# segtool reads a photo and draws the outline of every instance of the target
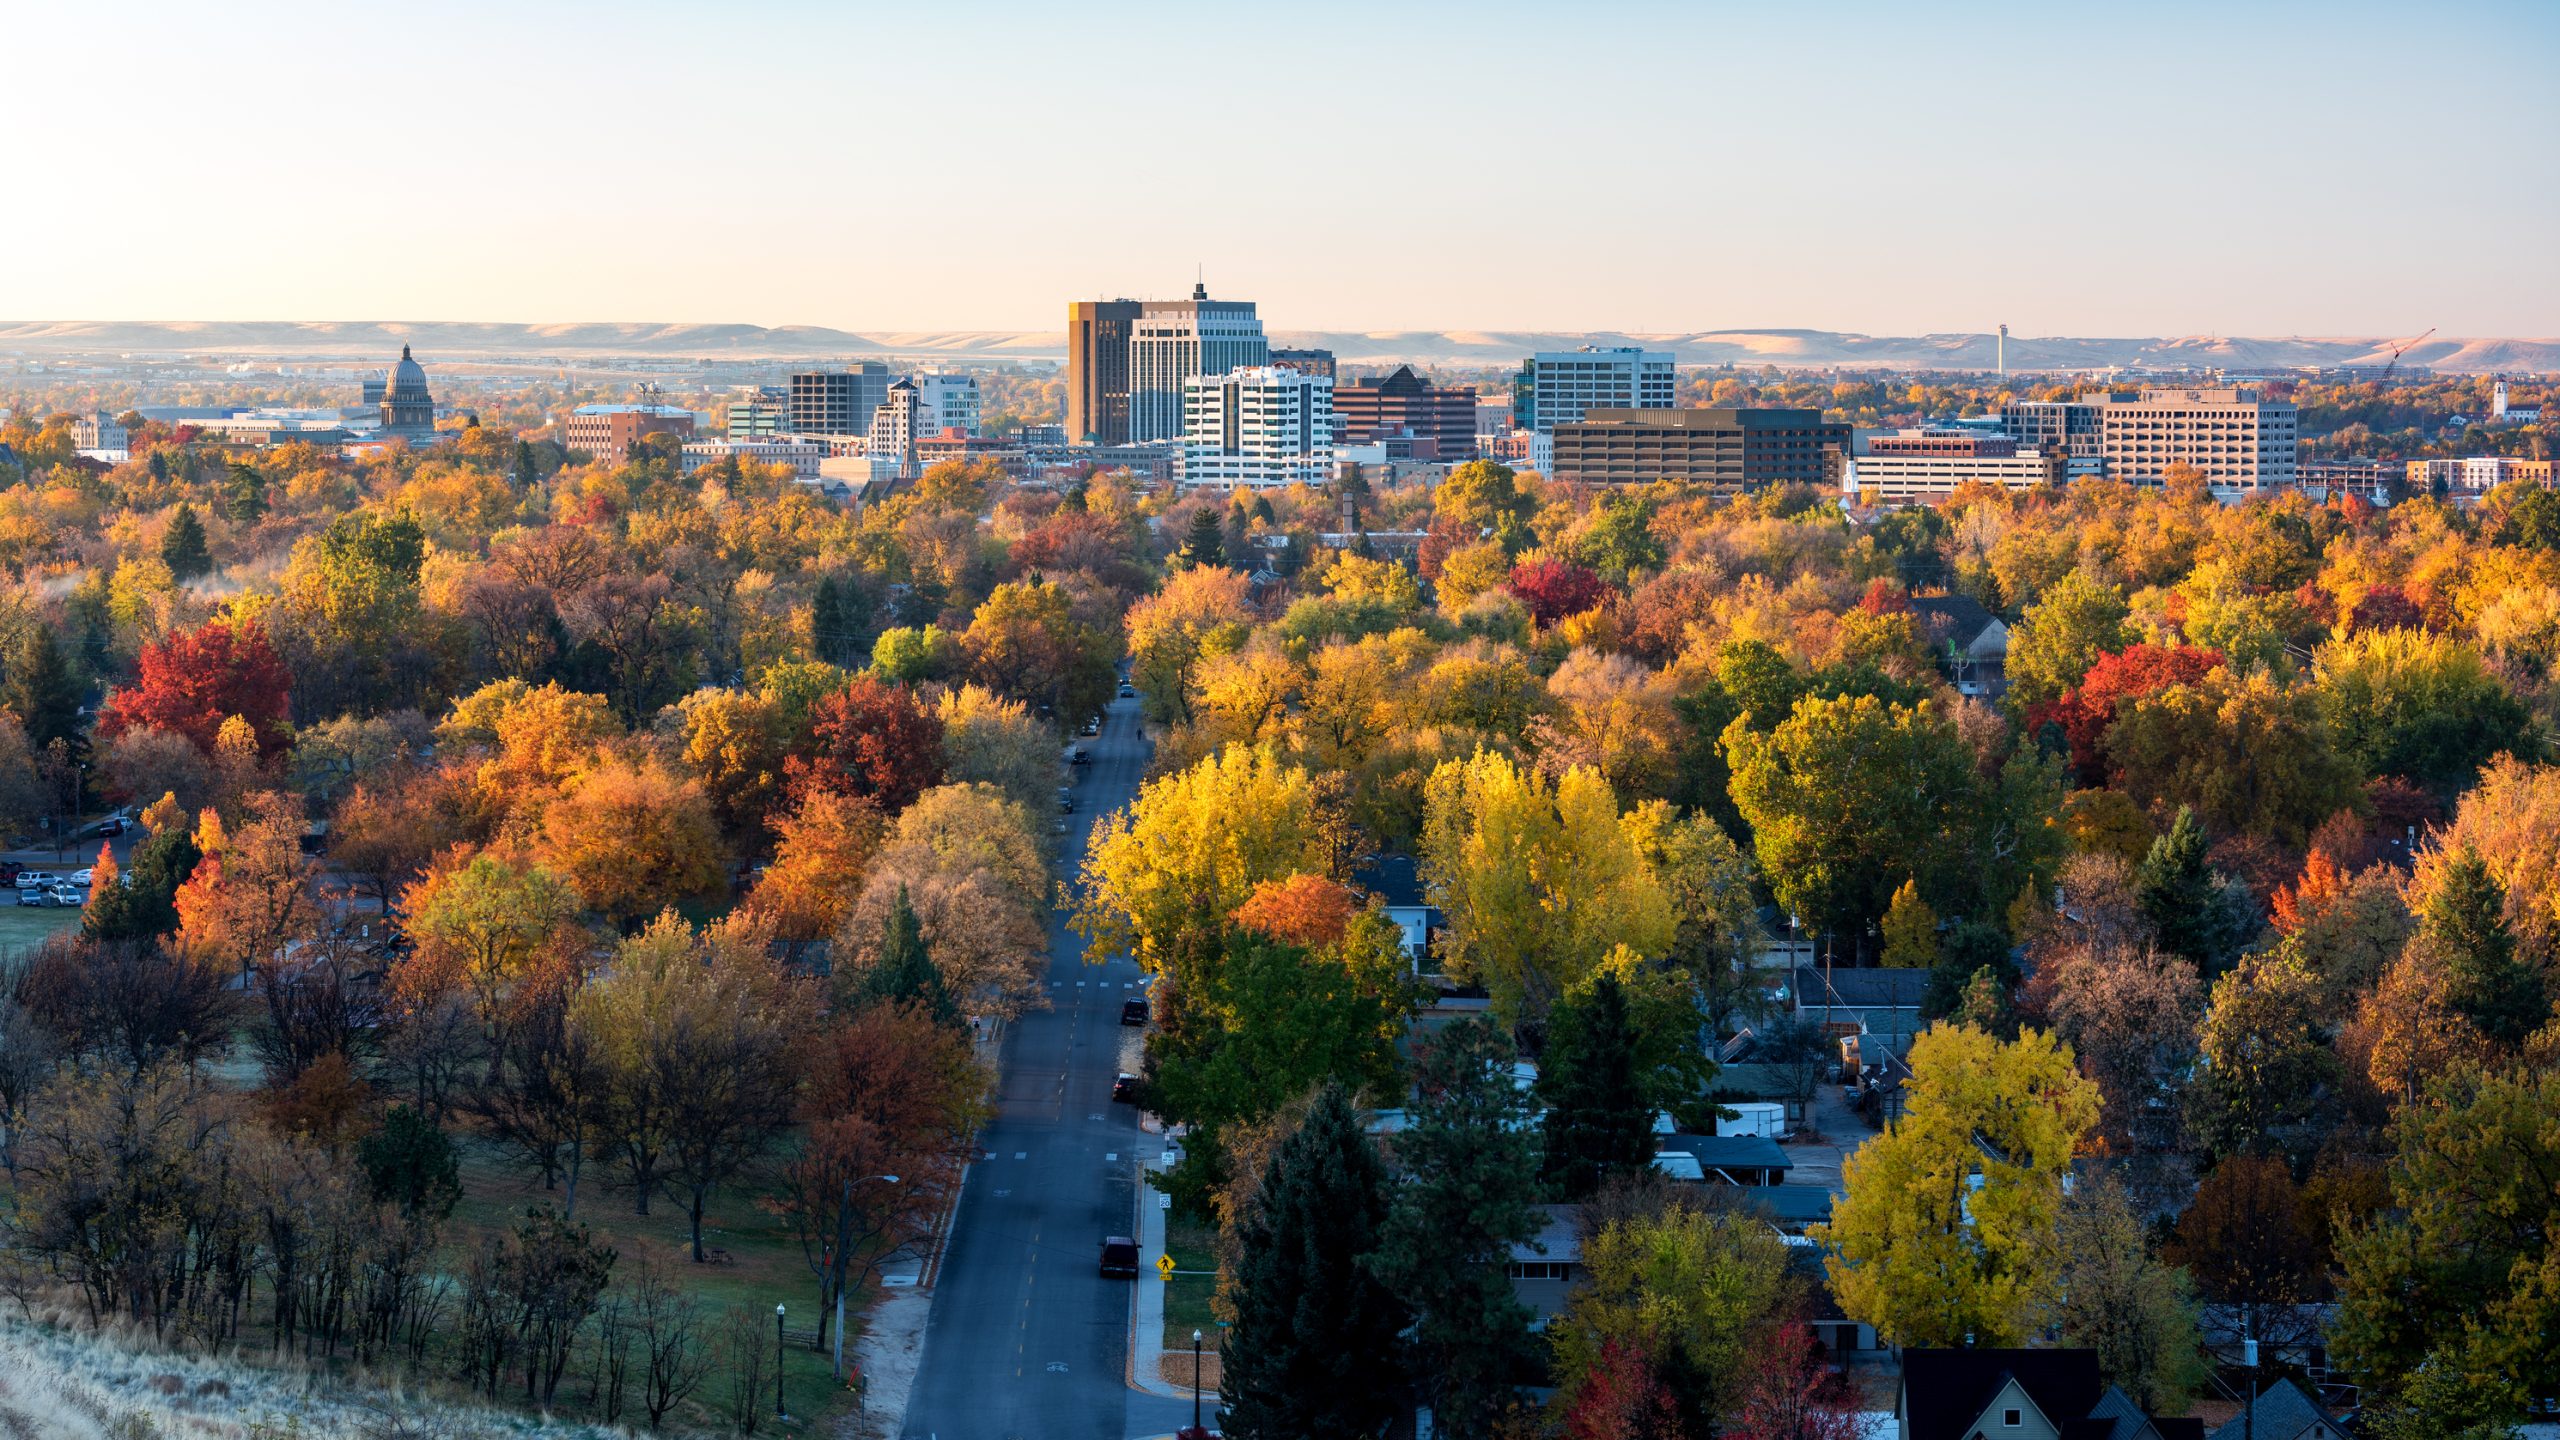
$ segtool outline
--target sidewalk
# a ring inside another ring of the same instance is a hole
[[[1130,1382],[1133,1388],[1161,1397],[1190,1401],[1193,1391],[1163,1380],[1163,1334],[1166,1281],[1156,1262],[1165,1254],[1169,1196],[1147,1184],[1144,1176],[1165,1168],[1164,1146],[1141,1159],[1136,1232],[1141,1258],[1140,1273],[1133,1298],[1133,1308]],[[1161,1136],[1160,1122],[1150,1115],[1141,1122],[1149,1134]],[[1216,1402],[1215,1392],[1203,1392],[1202,1400],[1213,1408]]]

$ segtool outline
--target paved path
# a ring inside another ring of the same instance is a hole
[[[1137,1391],[1128,1383],[1132,1282],[1098,1276],[1099,1247],[1105,1234],[1133,1235],[1140,1159],[1155,1148],[1131,1107],[1110,1101],[1111,1081],[1133,1055],[1137,1031],[1119,1025],[1121,1003],[1135,994],[1141,971],[1127,959],[1087,966],[1081,940],[1052,915],[1048,1010],[1027,1014],[1011,1026],[1004,1045],[998,1106],[964,1186],[936,1284],[923,1352],[901,1434],[914,1440],[1118,1440],[1166,1433],[1189,1421],[1189,1405]],[[1088,743],[1093,763],[1079,768],[1069,855],[1077,855],[1094,820],[1133,797],[1148,758],[1134,700],[1114,703],[1103,736]]]

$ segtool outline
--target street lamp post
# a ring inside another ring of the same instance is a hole
[[[778,1421],[788,1419],[784,1404],[783,1369],[785,1357],[785,1345],[784,1330],[786,1307],[783,1303],[777,1303],[775,1310],[777,1328],[776,1415]]]
[[[1196,1327],[1191,1337],[1194,1350],[1193,1388],[1194,1392],[1194,1409],[1193,1432],[1200,1432],[1202,1424],[1201,1408],[1203,1383],[1201,1366],[1203,1334]]]
[[[853,1177],[847,1176],[844,1181],[842,1203],[840,1207],[835,1259],[833,1268],[835,1295],[833,1369],[835,1378],[841,1383],[845,1375],[844,1358],[845,1294],[850,1241]],[[901,1182],[897,1174],[868,1177],[894,1185]]]

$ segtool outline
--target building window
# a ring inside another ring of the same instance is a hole
[[[2005,1409],[2003,1413],[2003,1428],[2020,1428],[2022,1424],[2022,1412],[2017,1409]]]

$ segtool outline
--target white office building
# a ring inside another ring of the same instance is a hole
[[[1556,425],[1580,422],[1591,409],[1671,409],[1676,399],[1674,357],[1666,352],[1652,352],[1633,347],[1585,347],[1573,351],[1537,353],[1524,362],[1514,382],[1513,412],[1517,427],[1550,436]]]
[[[881,478],[910,479],[918,477],[917,442],[927,432],[919,387],[912,379],[900,378],[888,387],[886,397],[874,411],[867,439],[866,451],[873,463],[873,473]]]
[[[922,374],[915,377],[923,433],[930,436],[956,429],[966,436],[979,434],[981,422],[981,399],[978,381],[974,375]]]
[[[1333,474],[1332,380],[1283,367],[1255,366],[1191,378],[1185,385],[1185,423],[1178,478],[1183,486],[1240,487],[1327,483]]]

